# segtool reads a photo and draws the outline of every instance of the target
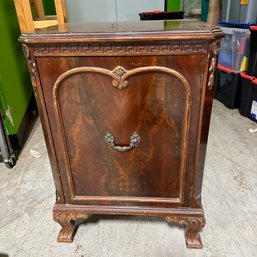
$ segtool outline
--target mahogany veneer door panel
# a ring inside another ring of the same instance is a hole
[[[37,63],[45,100],[50,122],[56,148],[61,149],[57,156],[62,178],[66,195],[67,203],[85,203],[135,205],[183,206],[185,200],[184,189],[187,184],[193,184],[191,175],[194,171],[194,153],[196,149],[196,132],[198,128],[198,118],[200,109],[201,85],[205,59],[203,55],[194,56],[172,56],[122,57],[38,58]],[[123,146],[129,145],[131,136],[135,131],[140,137],[140,142],[138,146],[128,152],[119,152],[111,148],[105,141],[106,132],[111,132],[115,139],[115,144]],[[115,88],[113,81],[119,82],[119,72],[127,74],[127,78]],[[190,74],[188,66],[196,66],[194,74]],[[113,71],[117,66],[122,66],[117,72]],[[119,85],[124,89],[118,89]]]

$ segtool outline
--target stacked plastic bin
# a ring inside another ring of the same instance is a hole
[[[257,13],[257,7],[256,9],[257,4],[257,0],[222,0],[222,13],[221,18],[222,22],[240,24],[247,24],[251,23],[255,24],[256,23]]]
[[[249,54],[249,43],[250,33],[248,29],[230,28],[222,27],[225,35],[221,42],[221,48],[218,61],[217,82],[216,98],[221,102],[228,108],[232,109],[236,108],[240,108],[241,96],[241,80],[240,71],[244,71],[246,68],[247,58]]]
[[[250,44],[250,52],[248,68],[246,72],[242,72],[241,74],[242,82],[241,99],[241,103],[239,111],[241,115],[249,118],[252,120],[257,121],[257,26],[251,26],[250,29],[251,33]]]

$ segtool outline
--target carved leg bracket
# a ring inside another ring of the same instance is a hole
[[[60,242],[70,243],[73,241],[74,235],[75,225],[75,221],[79,219],[86,219],[91,215],[86,214],[76,213],[66,213],[55,211],[53,213],[53,219],[57,222],[62,226],[62,228],[58,236],[57,241]]]
[[[167,222],[172,222],[177,223],[181,225],[185,225],[186,227],[186,231],[185,236],[186,244],[188,248],[195,248],[199,249],[203,247],[200,235],[199,233],[201,229],[205,226],[205,219],[203,216],[199,217],[186,217],[180,216],[182,217],[166,217]]]

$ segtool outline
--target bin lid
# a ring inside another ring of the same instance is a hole
[[[242,23],[226,22],[221,21],[217,24],[224,26],[234,28],[235,28],[250,29],[248,28],[252,26],[256,24],[252,23]]]
[[[221,25],[221,28],[225,34],[234,34],[236,32],[243,32],[251,34],[250,33],[249,28],[238,28],[222,27]]]

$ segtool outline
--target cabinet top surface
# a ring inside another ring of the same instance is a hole
[[[66,42],[109,41],[113,40],[118,41],[134,40],[138,41],[146,39],[156,40],[187,39],[213,39],[223,37],[223,32],[219,27],[211,25],[195,20],[169,20],[165,21],[161,20],[162,21],[147,21],[125,22],[115,22],[93,23],[68,23],[57,26],[52,26],[47,28],[37,29],[35,31],[21,35],[20,41],[29,43],[62,42]]]

